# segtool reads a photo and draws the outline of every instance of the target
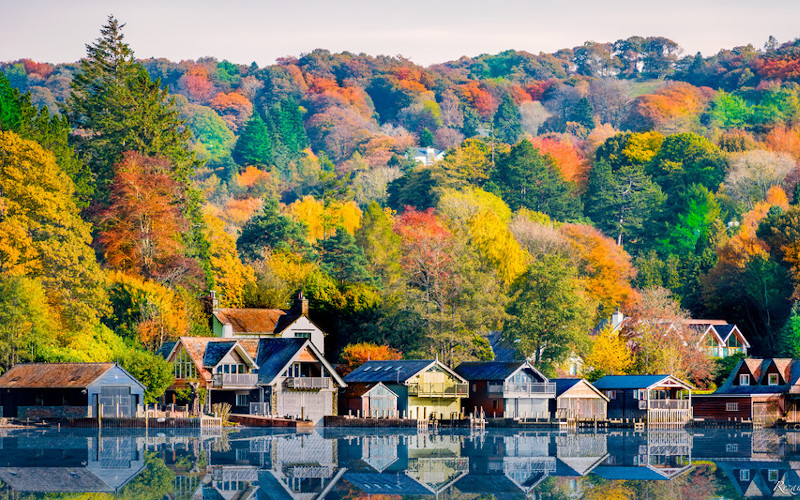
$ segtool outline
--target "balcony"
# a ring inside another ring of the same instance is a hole
[[[270,404],[266,402],[251,402],[250,405],[250,415],[266,416],[270,415]]]
[[[311,390],[331,389],[331,377],[289,377],[284,380],[285,387],[290,389]]]
[[[649,409],[658,409],[681,410],[685,410],[690,409],[689,399],[665,399],[661,400],[649,400]],[[641,401],[646,403],[646,401]]]
[[[230,374],[218,373],[214,375],[213,382],[213,388],[222,389],[249,388],[253,388],[257,385],[258,378],[258,374]]]
[[[419,384],[412,384],[408,386],[409,395],[421,397],[447,397],[451,398],[458,397],[467,397],[469,389],[468,384],[458,383],[423,383]]]
[[[547,383],[516,383],[494,384],[488,384],[488,394],[507,395],[551,395],[556,393],[555,383],[545,382]]]

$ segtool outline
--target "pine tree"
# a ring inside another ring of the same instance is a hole
[[[498,108],[494,118],[494,125],[496,137],[505,143],[512,144],[516,142],[522,132],[521,115],[517,106],[507,93],[503,98],[502,102]]]
[[[232,152],[232,156],[235,161],[242,166],[255,166],[265,168],[272,164],[272,142],[269,131],[266,124],[255,111],[254,111],[238,139]]]
[[[307,253],[310,249],[307,242],[307,230],[304,225],[280,213],[278,200],[265,197],[262,212],[248,221],[242,229],[236,244],[242,260],[253,260],[261,257],[264,250],[272,251],[277,250],[296,251]]]
[[[341,284],[350,283],[371,283],[373,278],[367,270],[368,264],[362,249],[356,242],[356,238],[340,226],[335,234],[319,242],[318,247],[321,259],[321,268]]]
[[[121,23],[110,15],[107,22],[101,29],[101,37],[87,47],[87,57],[81,60],[80,69],[71,82],[71,93],[66,111],[71,125],[82,133],[74,135],[76,149],[80,158],[89,166],[96,184],[94,201],[106,202],[109,185],[114,176],[113,167],[126,151],[135,151],[145,155],[166,157],[172,162],[174,179],[187,186],[197,164],[188,146],[190,133],[179,118],[179,113],[166,88],[162,88],[160,81],[152,81],[145,69],[134,60],[133,52],[124,41]]]
[[[419,142],[421,147],[429,147],[433,146],[435,140],[432,132],[431,132],[426,126],[420,134]]]

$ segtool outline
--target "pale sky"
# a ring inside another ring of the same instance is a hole
[[[587,40],[605,42],[636,35],[669,37],[681,45],[686,53],[710,55],[721,49],[751,43],[759,49],[771,34],[782,43],[800,37],[800,0],[622,0],[618,1],[498,0],[409,0],[402,2],[383,0],[218,0],[0,0],[0,62],[28,58],[43,62],[75,62],[86,53],[84,46],[99,36],[99,29],[110,13],[126,24],[125,35],[137,58],[162,57],[175,61],[210,56],[243,64],[255,61],[260,66],[272,64],[277,57],[297,56],[317,48],[375,55],[401,55],[421,65],[513,49],[537,53],[578,46]]]

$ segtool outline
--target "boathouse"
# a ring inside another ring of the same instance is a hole
[[[116,363],[33,363],[16,365],[0,377],[0,418],[98,418],[122,418],[135,417],[143,407],[145,386]]]
[[[417,419],[440,418],[449,419],[461,413],[461,400],[469,395],[467,381],[438,360],[396,360],[392,361],[368,361],[343,378],[346,383],[375,383],[382,382],[386,387],[397,395],[397,409],[401,417],[406,416]]]
[[[787,358],[777,358],[757,359],[750,358],[739,361],[725,381],[714,393],[693,397],[693,409],[695,418],[718,421],[739,420],[750,420],[769,426],[781,418],[789,423],[800,423],[800,366],[800,361]]]
[[[692,386],[671,375],[607,375],[592,384],[609,398],[607,414],[610,419],[645,419],[650,423],[665,423],[684,424],[691,420],[692,412],[691,408]]]
[[[569,378],[550,379],[555,385],[555,398],[550,401],[550,414],[558,419],[599,420],[605,420],[607,416],[608,397],[585,379]]]
[[[484,412],[487,417],[522,418],[548,415],[549,403],[555,396],[555,385],[527,361],[515,361],[513,362],[466,362],[459,365],[454,371],[469,382],[469,395],[462,403],[464,413],[468,414]]]
[[[389,417],[398,418],[397,405],[398,395],[386,387],[381,381],[377,383],[352,383],[339,394],[340,412],[343,415],[349,415],[378,418],[379,417]]]

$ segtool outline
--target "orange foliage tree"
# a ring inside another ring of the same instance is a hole
[[[537,137],[532,140],[533,145],[540,151],[542,155],[548,154],[554,159],[559,170],[564,180],[575,183],[582,188],[585,186],[588,173],[588,162],[580,154],[574,145],[566,138],[563,139],[554,137]]]
[[[341,355],[343,363],[341,367],[342,374],[346,375],[363,364],[368,361],[391,360],[398,360],[402,358],[401,352],[388,346],[365,342],[347,345],[343,350]]]
[[[699,88],[685,82],[676,82],[659,89],[656,93],[639,96],[632,104],[626,121],[629,126],[639,130],[660,129],[671,132],[685,130],[688,121],[701,113],[710,99],[713,95],[713,90],[706,88]]]
[[[178,82],[179,88],[192,100],[200,102],[204,102],[211,98],[214,94],[215,89],[213,83],[209,80],[207,69],[201,65],[192,65],[181,77]]]
[[[183,250],[182,236],[189,226],[180,209],[182,198],[182,187],[170,175],[171,168],[166,160],[153,158],[129,151],[115,168],[116,174],[111,184],[110,205],[102,212],[98,239],[106,260],[114,268],[151,278],[161,275],[170,267],[182,260]]]
[[[769,132],[765,139],[765,145],[770,151],[783,152],[791,155],[795,160],[800,161],[800,131],[794,128],[776,127]]]
[[[479,114],[483,119],[487,120],[491,118],[497,109],[499,104],[495,98],[476,81],[471,81],[468,83],[460,86],[457,88],[460,98],[470,104]]]
[[[627,252],[613,240],[591,226],[574,224],[566,224],[559,230],[570,242],[577,258],[581,276],[584,277],[587,295],[599,301],[598,311],[599,317],[607,317],[618,307],[626,308],[635,301],[637,295],[630,282],[637,274],[631,263],[631,259]]]

